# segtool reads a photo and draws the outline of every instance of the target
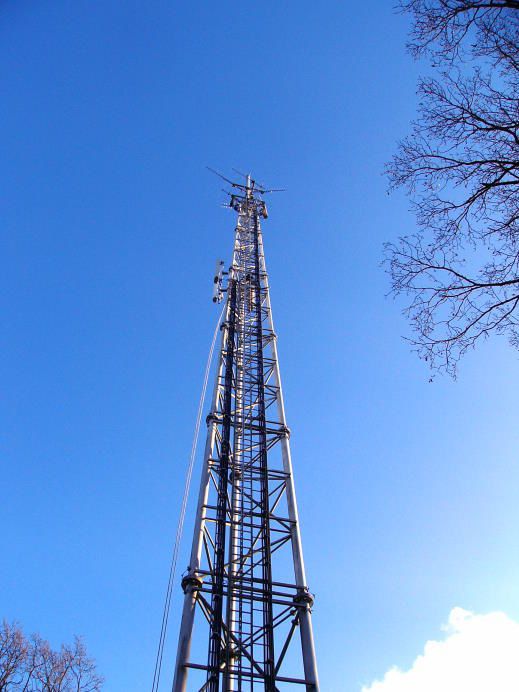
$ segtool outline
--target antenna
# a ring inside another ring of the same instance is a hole
[[[233,187],[244,192],[250,191],[255,192],[261,195],[276,192],[283,192],[287,190],[284,188],[273,188],[267,189],[265,185],[254,180],[250,174],[245,174],[234,168],[231,169],[239,175],[245,178],[246,184],[239,183],[231,180],[215,169],[209,166],[206,166],[207,170],[219,177]],[[225,194],[232,195],[226,190],[222,190]]]
[[[244,178],[247,179],[248,176],[237,169],[236,168],[232,168],[233,171]]]

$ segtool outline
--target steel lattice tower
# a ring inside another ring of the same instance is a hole
[[[264,690],[272,692],[295,688],[315,692],[319,689],[311,620],[312,596],[306,583],[289,441],[290,434],[286,422],[260,223],[268,215],[262,196],[267,192],[248,177],[245,185],[234,183],[229,205],[237,212],[233,257],[227,276],[225,315],[221,329],[221,341],[210,413],[207,417],[207,435],[190,562],[182,583],[185,596],[180,630],[173,692],[192,690],[215,692]],[[198,635],[205,632],[206,645],[192,646],[195,612],[199,611]],[[222,279],[222,272],[215,277],[217,299]],[[293,643],[300,638],[301,649]]]

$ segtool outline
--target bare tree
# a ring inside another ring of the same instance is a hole
[[[22,689],[21,685],[24,679],[25,669],[25,665],[28,655],[28,645],[22,632],[16,624],[10,625],[4,621],[0,632],[0,691],[9,690]]]
[[[401,11],[412,14],[414,22],[408,47],[415,58],[428,53],[437,60],[450,62],[464,55],[494,55],[494,51],[499,53],[503,42],[509,34],[506,25],[510,17],[509,10],[519,10],[519,0],[403,0],[400,4]],[[476,39],[467,46],[467,39]],[[515,33],[510,27],[510,37]]]
[[[70,665],[68,677],[71,690],[75,692],[98,692],[101,688],[103,680],[97,673],[95,663],[92,659],[87,656],[86,648],[81,638],[76,637],[72,648],[65,650],[65,655],[70,659]]]
[[[409,46],[412,53],[432,57],[435,76],[422,78],[419,83],[419,114],[410,135],[402,142],[388,170],[392,188],[404,187],[410,195],[417,216],[418,232],[386,246],[388,266],[394,294],[408,294],[410,301],[405,310],[413,330],[412,342],[421,356],[430,362],[432,367],[455,375],[457,362],[466,351],[492,332],[506,334],[514,346],[519,346],[519,0],[411,0],[402,4],[403,10],[413,14],[414,26]]]
[[[86,649],[81,639],[76,637],[72,646],[63,645],[59,651],[54,651],[47,642],[38,635],[34,635],[31,640],[27,640],[18,624],[9,624],[4,621],[0,631],[0,692],[99,692],[102,688],[103,680],[96,670],[95,662],[87,656]]]

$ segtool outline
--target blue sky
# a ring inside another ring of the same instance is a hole
[[[420,69],[404,51],[408,20],[394,13],[391,2],[361,3],[202,3],[60,0],[23,3],[5,0],[0,9],[0,95],[1,337],[2,505],[0,614],[48,637],[55,646],[82,633],[112,692],[150,689],[170,554],[206,356],[217,315],[210,296],[214,259],[231,256],[233,216],[221,207],[220,183],[204,167],[251,169],[258,178],[288,191],[272,199],[264,231],[309,580],[316,597],[315,636],[323,690],[357,691],[394,665],[408,667],[455,606],[480,613],[501,610],[518,620],[517,390],[518,357],[502,340],[490,340],[464,360],[457,383],[441,377],[429,384],[429,373],[401,338],[407,329],[380,265],[383,242],[415,228],[403,195],[387,195],[382,170],[416,110],[415,83]],[[180,602],[180,587],[176,587],[162,688],[169,690]]]

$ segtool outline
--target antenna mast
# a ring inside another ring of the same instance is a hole
[[[189,671],[189,689],[201,692],[259,691],[276,692],[294,688],[315,692],[319,689],[311,620],[313,597],[307,586],[303,557],[289,441],[290,435],[286,422],[260,221],[268,216],[263,196],[268,191],[246,175],[246,184],[235,183],[214,171],[235,189],[228,204],[237,214],[233,255],[225,290],[221,286],[223,272],[217,274],[218,290],[226,291],[226,307],[211,407],[207,420],[207,434],[190,561],[181,584],[185,595],[179,637],[173,692],[186,692]],[[200,616],[195,641],[194,622],[197,611]],[[301,647],[293,645],[299,638]]]

